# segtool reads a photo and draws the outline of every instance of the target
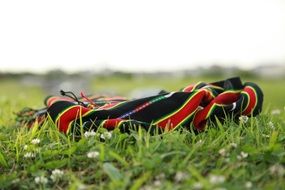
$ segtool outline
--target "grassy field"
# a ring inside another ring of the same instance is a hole
[[[169,189],[285,189],[285,81],[277,80],[270,81],[258,79],[250,81],[258,83],[264,91],[265,96],[264,109],[261,115],[255,118],[251,118],[245,123],[235,123],[229,119],[225,124],[210,127],[204,132],[196,135],[186,130],[169,132],[164,134],[151,136],[143,130],[135,131],[130,134],[123,134],[115,130],[110,136],[102,129],[95,134],[89,133],[76,142],[72,137],[59,133],[51,121],[47,121],[42,127],[36,126],[31,130],[16,127],[14,111],[15,112],[26,106],[37,108],[43,106],[42,102],[46,94],[40,88],[23,86],[12,80],[0,80],[0,189],[130,189],[134,190]],[[101,92],[109,88],[122,95],[127,95],[133,88],[160,88],[168,90],[176,90],[190,83],[194,83],[200,80],[210,82],[215,79],[206,78],[202,79],[180,78],[134,78],[96,78],[92,84],[92,90]],[[105,134],[105,140],[99,137]]]

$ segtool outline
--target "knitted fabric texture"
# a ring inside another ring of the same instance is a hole
[[[45,103],[46,107],[39,110],[30,110],[18,114],[18,119],[23,124],[26,122],[31,127],[35,121],[40,122],[49,115],[60,131],[64,133],[76,133],[80,131],[80,128],[84,130],[96,129],[102,127],[111,130],[118,128],[123,132],[127,132],[132,129],[139,127],[145,128],[146,130],[153,129],[159,129],[160,131],[171,130],[181,127],[191,128],[195,131],[203,131],[209,122],[218,120],[223,121],[225,118],[232,117],[236,119],[243,115],[249,117],[258,115],[262,111],[263,97],[262,91],[257,84],[250,82],[242,83],[239,77],[216,82],[209,83],[199,82],[174,92],[161,91],[158,95],[137,99],[131,100],[121,97],[83,96],[78,98],[68,92],[61,91],[63,96],[50,96],[46,98]],[[27,112],[30,116],[30,119],[26,120],[21,117],[27,118]]]

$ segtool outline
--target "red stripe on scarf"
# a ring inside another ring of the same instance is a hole
[[[217,104],[225,104],[227,105],[232,103],[238,100],[240,93],[232,92],[227,92],[222,94],[221,94],[214,99],[203,109],[197,112],[194,118],[193,123],[196,129],[201,130],[203,130],[206,124],[206,120],[208,116],[209,113],[213,107],[214,106]]]
[[[65,133],[67,133],[70,122],[74,121],[74,120],[79,118],[83,116],[82,115],[89,111],[90,110],[82,106],[77,106],[73,107],[69,109],[68,109],[61,114],[59,119],[58,119],[57,123],[59,130]]]
[[[256,103],[257,100],[255,92],[251,87],[245,87],[244,90],[249,96],[249,103],[247,107],[243,112],[242,115],[250,115],[253,110],[254,110]]]
[[[118,119],[120,118],[116,119],[108,119],[104,121],[103,127],[110,130],[115,129],[113,128],[117,127],[118,124],[122,121],[124,120],[122,119]]]
[[[163,128],[169,127],[168,128],[168,129],[172,129],[176,127],[182,121],[188,116],[194,112],[197,109],[201,102],[207,92],[203,90],[201,90],[201,91],[194,95],[194,97],[191,97],[190,101],[186,104],[183,108],[173,115],[163,120],[156,124],[160,127]]]

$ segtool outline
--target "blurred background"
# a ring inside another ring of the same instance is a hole
[[[60,89],[73,91],[76,95],[82,91],[87,94],[123,95],[132,98],[137,98],[153,94],[161,89],[172,90],[177,90],[188,84],[200,81],[209,82],[235,76],[241,76],[244,81],[250,80],[259,84],[265,92],[266,108],[271,109],[276,108],[283,109],[285,104],[285,0],[229,0],[171,1],[165,0],[125,1],[92,1],[52,0],[48,1],[28,0],[26,1],[0,1],[0,102],[4,103],[13,100],[21,100],[19,106],[41,106],[44,96],[51,94],[59,94]]]

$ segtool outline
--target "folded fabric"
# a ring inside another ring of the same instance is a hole
[[[196,84],[187,86],[179,91],[171,92],[161,91],[158,95],[137,99],[131,100],[121,97],[84,96],[83,93],[81,98],[76,97],[73,93],[61,91],[63,96],[49,96],[45,101],[46,108],[38,110],[30,110],[30,119],[23,119],[23,115],[27,116],[27,111],[19,114],[19,121],[25,122],[32,126],[35,121],[43,121],[48,114],[61,132],[65,133],[77,133],[80,129],[87,130],[93,129],[95,130],[99,127],[103,127],[109,130],[117,128],[124,132],[138,127],[142,127],[146,129],[157,129],[161,131],[172,130],[181,127],[191,128],[195,131],[202,131],[209,121],[214,121],[218,119],[222,121],[228,117],[238,118],[242,115],[251,117],[259,114],[262,110],[263,98],[262,90],[254,83],[250,82],[242,83],[239,77],[216,82],[209,83],[199,82]]]

